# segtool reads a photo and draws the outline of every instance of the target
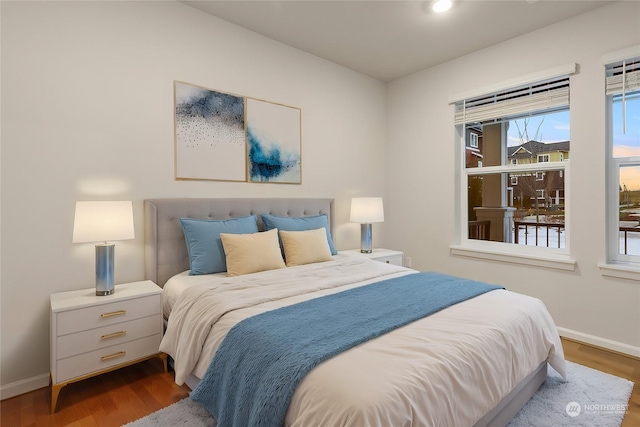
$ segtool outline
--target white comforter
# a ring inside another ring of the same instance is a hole
[[[543,361],[547,360],[561,375],[565,374],[564,356],[556,328],[544,304],[538,299],[498,289],[458,304],[351,349],[317,366],[300,383],[292,399],[286,418],[287,426],[472,426]],[[359,258],[338,257],[333,261],[230,278],[213,277],[210,284],[204,284],[201,275],[196,285],[186,288],[177,299],[169,318],[168,328],[159,349],[175,358],[176,383],[182,384],[192,371],[199,379],[203,376],[217,348],[229,329],[239,321],[262,312],[380,280],[415,272],[405,268]]]

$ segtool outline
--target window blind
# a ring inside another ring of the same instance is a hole
[[[569,76],[535,83],[477,97],[460,101],[455,103],[455,124],[471,123],[529,115],[544,111],[546,112],[563,109],[569,106]]]
[[[640,57],[638,57],[612,63],[606,66],[606,95],[622,95],[622,128],[623,134],[626,134],[626,123],[627,119],[626,108],[626,96],[628,92],[640,89]]]
[[[637,57],[607,65],[606,70],[606,95],[616,95],[640,89],[640,57]]]

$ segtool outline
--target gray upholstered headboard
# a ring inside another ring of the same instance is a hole
[[[252,215],[257,215],[260,229],[262,230],[261,214],[271,214],[279,216],[300,217],[328,214],[330,228],[333,235],[333,199],[281,198],[176,198],[174,199],[148,199],[144,203],[145,278],[153,281],[162,287],[171,276],[189,269],[189,260],[183,233],[179,220],[184,217],[204,219],[227,219]]]

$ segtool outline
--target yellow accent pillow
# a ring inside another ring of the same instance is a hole
[[[327,261],[331,261],[333,258],[329,247],[325,228],[318,228],[320,229],[301,231],[279,231],[285,255],[286,265],[288,267],[307,264]]]
[[[280,249],[278,238],[277,228],[269,231],[247,234],[236,234],[220,233],[220,236],[226,257],[227,271],[227,276],[235,276],[286,267]]]

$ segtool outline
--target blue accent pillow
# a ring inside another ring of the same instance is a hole
[[[302,217],[282,217],[266,214],[261,215],[265,231],[266,231],[276,228],[279,230],[290,231],[302,231],[318,229],[324,227],[326,231],[327,240],[332,255],[336,255],[337,253],[332,240],[329,227],[328,218],[326,214],[316,216]]]
[[[198,275],[222,272],[227,270],[225,254],[220,236],[220,233],[242,234],[254,233],[258,232],[257,216],[248,216],[246,217],[237,218],[226,220],[206,220],[187,218],[181,218],[180,221],[184,234],[189,257],[190,269],[190,275]]]

